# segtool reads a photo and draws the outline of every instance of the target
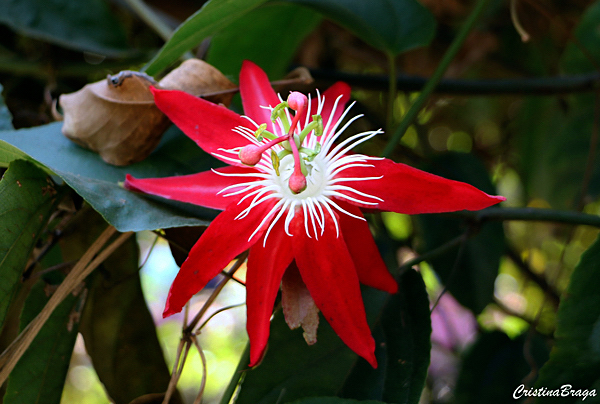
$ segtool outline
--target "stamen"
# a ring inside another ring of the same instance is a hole
[[[279,137],[261,145],[256,145],[252,144],[245,146],[241,149],[239,153],[239,157],[241,162],[246,165],[253,166],[257,164],[261,159],[263,153],[267,150],[271,148],[275,145],[287,140],[286,137]]]

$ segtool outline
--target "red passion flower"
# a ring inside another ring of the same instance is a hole
[[[128,189],[216,209],[222,210],[196,243],[172,284],[167,300],[164,317],[176,313],[236,256],[249,248],[246,279],[247,325],[251,348],[250,366],[260,363],[267,344],[274,302],[281,287],[284,316],[291,328],[302,326],[307,343],[315,343],[319,310],[345,344],[375,367],[374,342],[367,322],[360,289],[360,283],[391,293],[397,292],[397,285],[381,258],[361,209],[417,214],[481,209],[505,200],[500,196],[491,196],[465,183],[445,179],[390,160],[350,152],[354,147],[383,132],[379,130],[354,134],[340,140],[341,135],[359,116],[345,120],[351,107],[344,108],[350,97],[349,85],[339,82],[314,98],[292,91],[285,101],[274,92],[265,73],[252,62],[244,62],[240,75],[240,89],[245,115],[241,116],[228,109],[180,91],[153,90],[156,104],[180,129],[203,149],[229,165],[196,174],[164,178],[138,179],[128,175],[125,184]]]

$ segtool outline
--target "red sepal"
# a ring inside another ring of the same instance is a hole
[[[212,171],[206,171],[200,173],[182,176],[178,176],[158,178],[151,178],[139,179],[127,174],[124,185],[126,189],[163,197],[163,198],[180,201],[215,209],[223,210],[233,201],[239,200],[240,195],[225,197],[225,195],[236,190],[236,187],[217,196],[217,193],[228,186],[237,184],[241,182],[239,177],[226,176],[220,175]],[[245,167],[228,166],[213,170],[218,172],[227,174],[238,173],[258,173],[256,169]],[[253,177],[247,177],[244,179],[250,179]]]
[[[351,201],[347,202],[360,207],[407,214],[415,214],[449,212],[463,210],[479,210],[506,200],[501,196],[492,196],[466,183],[447,179],[417,169],[404,164],[396,163],[388,159],[374,159],[366,162],[374,167],[354,167],[343,170],[335,178],[383,177],[379,179],[349,182],[348,185],[361,192],[384,199],[376,205],[361,204]],[[339,191],[352,197],[375,202],[379,202],[347,191]]]
[[[206,152],[211,154],[215,153],[225,155],[220,149],[231,149],[246,146],[249,142],[243,136],[233,131],[236,126],[250,127],[250,123],[239,115],[223,106],[215,104],[181,91],[175,90],[162,90],[151,87],[157,107],[168,116],[171,121]],[[241,162],[237,163],[214,156],[229,164],[244,166]]]

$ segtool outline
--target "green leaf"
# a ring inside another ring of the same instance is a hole
[[[126,404],[145,394],[165,392],[171,377],[164,359],[161,347],[157,337],[153,320],[145,302],[139,277],[138,248],[135,239],[131,238],[110,257],[95,271],[91,281],[85,308],[82,314],[80,331],[95,369],[108,394],[116,404]],[[67,239],[60,241],[66,261],[81,254],[106,225],[102,218],[92,210],[82,212],[77,218]]]
[[[19,159],[10,164],[0,183],[0,329],[3,325],[6,315],[11,302],[20,285],[20,279],[28,259],[39,236],[45,226],[57,200],[54,185],[46,174],[31,163]]]
[[[435,31],[435,18],[418,0],[372,0],[368,1],[360,0],[287,0],[294,3],[304,5],[317,11],[352,32],[371,46],[383,51],[396,55],[411,49],[427,45],[432,41]]]
[[[402,274],[398,293],[390,297],[382,313],[381,319],[373,332],[376,342],[376,354],[379,366],[376,370],[364,363],[358,362],[346,381],[342,396],[360,399],[373,399],[400,404],[418,403],[424,386],[430,359],[431,344],[430,340],[431,328],[429,301],[421,275],[411,269]]]
[[[518,386],[522,384],[531,371],[531,363],[542,365],[548,358],[548,349],[544,340],[538,335],[527,333],[513,340],[501,332],[496,331],[482,334],[476,342],[469,350],[464,358],[454,394],[456,404],[484,403],[497,404],[503,404],[513,402],[513,393]]]
[[[216,33],[266,1],[267,0],[246,0],[242,1],[230,0],[210,0],[203,5],[201,9],[191,16],[184,22],[180,25],[167,42],[145,68],[145,72],[152,76],[158,74],[174,62],[187,51],[196,46],[204,39]],[[268,26],[264,27],[264,33],[269,33],[269,28]]]
[[[344,345],[326,321],[321,316],[318,332],[318,342],[312,346],[308,346],[303,338],[301,329],[290,330],[285,322],[281,312],[277,312],[271,324],[271,333],[269,339],[269,348],[263,361],[257,368],[247,371],[236,404],[272,404],[289,401],[304,397],[316,396],[335,395],[342,385],[346,377],[347,372],[357,359],[356,355]]]
[[[207,225],[207,221],[198,218],[213,219],[217,212],[192,205],[172,202],[159,198],[154,199],[126,190],[119,185],[125,178],[126,172],[138,177],[152,177],[188,174],[205,170],[215,165],[214,159],[204,152],[174,127],[164,135],[163,141],[150,157],[142,162],[126,167],[117,167],[106,164],[97,154],[77,146],[62,135],[60,122],[29,129],[0,132],[0,146],[4,142],[11,144],[48,168],[58,175],[79,194],[110,223],[120,231],[136,231],[170,227]]]
[[[479,229],[471,229],[477,233],[465,242],[461,252],[458,247],[429,261],[451,293],[462,305],[469,308],[475,313],[480,313],[493,298],[495,280],[498,272],[500,261],[505,249],[504,231],[501,223],[487,223]],[[450,179],[466,182],[490,194],[496,194],[482,163],[470,154],[455,154],[449,153],[434,161],[434,166],[425,168],[425,170]],[[468,229],[466,224],[460,220],[438,215],[419,215],[417,218],[424,241],[422,252],[430,251],[464,234]]]
[[[0,167],[8,167],[9,163],[17,159],[26,160],[31,159],[27,155],[8,143],[0,141]]]
[[[557,327],[555,333],[555,344],[548,362],[542,367],[536,386],[551,389],[559,388],[565,384],[573,385],[573,390],[586,389],[598,389],[600,385],[600,293],[600,275],[600,237],[595,242],[581,257],[580,261],[572,274],[568,288],[561,300],[557,316]],[[574,397],[568,398],[558,397],[555,401],[566,403],[580,401],[581,397]],[[554,401],[549,399],[537,400],[544,403]]]
[[[271,79],[280,78],[287,72],[288,66],[298,47],[308,34],[317,26],[321,19],[317,13],[303,7],[284,3],[268,3],[243,16],[216,35],[212,37],[207,61],[218,69],[224,74],[234,77],[238,76],[243,60],[250,60],[262,67]],[[265,35],[265,27],[268,27],[268,35]]]
[[[6,106],[3,98],[1,94],[3,90],[2,84],[0,86],[0,130],[8,130],[13,129],[12,122],[12,116],[10,112]],[[0,149],[0,162],[1,160],[2,152]]]
[[[369,401],[360,401],[349,399],[345,399],[337,397],[316,397],[312,398],[304,399],[296,401],[290,404],[386,404],[379,401],[367,400]]]
[[[78,323],[74,316],[81,308],[82,301],[80,296],[69,295],[54,311],[33,341],[30,347],[23,355],[9,377],[3,404],[54,404],[60,402],[64,384],[69,367],[70,360],[78,331]],[[22,329],[37,316],[49,299],[45,290],[46,282],[38,281],[30,293],[26,301],[20,320]]]
[[[0,23],[4,24],[22,35],[58,44],[73,49],[93,52],[105,55],[116,56],[121,54],[127,49],[125,32],[105,2],[100,0],[89,0],[85,1],[71,0],[0,0]]]

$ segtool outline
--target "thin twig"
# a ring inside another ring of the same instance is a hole
[[[225,285],[231,278],[227,277],[221,281],[213,291],[207,300],[191,322],[187,326],[184,330],[184,334],[192,333],[199,321],[206,312],[210,306],[215,300]],[[233,275],[245,261],[248,255],[248,251],[241,254],[232,266],[227,272],[229,275]]]
[[[198,350],[201,360],[203,369],[200,389],[198,394],[193,404],[201,404],[207,380],[207,363],[205,355],[196,335],[191,335],[191,340],[195,345]]]
[[[232,305],[220,308],[214,312],[198,327],[194,333],[197,336],[210,320],[218,314],[225,311],[235,308],[244,306],[247,303],[241,303],[233,305]]]
[[[180,377],[180,373],[178,372],[180,361],[184,346],[186,343],[183,338],[181,338],[177,348],[175,359],[173,366],[171,377],[162,404],[168,404],[172,396],[175,391],[178,381]]]

